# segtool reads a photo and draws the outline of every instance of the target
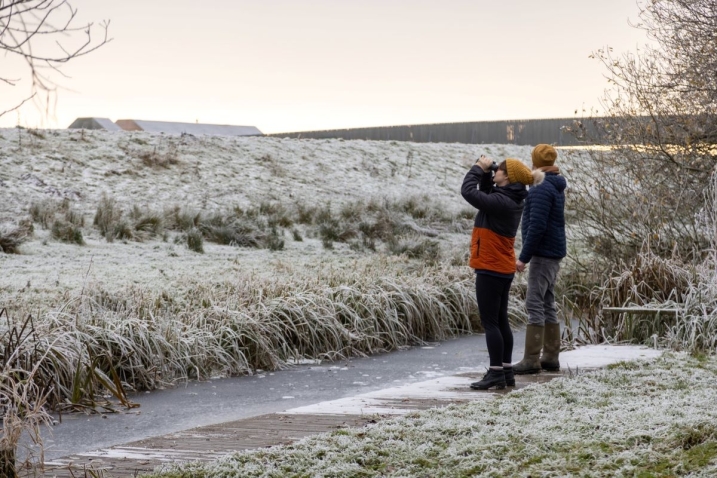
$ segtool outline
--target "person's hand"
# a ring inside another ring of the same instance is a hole
[[[524,272],[526,264],[519,260],[517,260],[516,263],[516,268],[518,272]]]
[[[484,172],[485,172],[489,171],[491,166],[493,163],[493,161],[484,155],[481,155],[476,164],[477,165],[482,168]]]

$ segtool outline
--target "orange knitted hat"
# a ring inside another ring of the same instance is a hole
[[[505,160],[508,178],[511,183],[518,182],[527,185],[531,185],[533,182],[533,176],[530,169],[518,159],[509,158]]]
[[[552,166],[557,158],[557,153],[555,149],[551,146],[547,144],[539,144],[532,150],[532,163],[534,167],[538,168],[548,166]]]

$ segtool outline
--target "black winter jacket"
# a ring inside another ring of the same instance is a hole
[[[506,275],[511,275],[515,273],[515,256],[514,245],[515,237],[520,221],[525,199],[528,193],[524,185],[519,183],[512,183],[502,187],[494,186],[491,174],[486,173],[478,166],[473,166],[465,176],[461,190],[464,199],[479,210],[475,219],[471,243],[471,255],[469,264],[473,269]]]

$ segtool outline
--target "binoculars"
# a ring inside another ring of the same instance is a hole
[[[493,161],[489,168],[490,171],[494,173],[498,170],[498,164],[494,161]],[[484,155],[479,156],[484,159],[485,155]]]

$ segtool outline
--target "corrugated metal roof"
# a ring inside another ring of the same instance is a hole
[[[87,117],[82,118],[77,118],[67,129],[101,129],[111,131],[119,131],[122,129],[108,118]]]
[[[236,136],[263,135],[258,128],[251,126],[219,125],[212,124],[194,123],[166,122],[160,121],[132,120],[118,120],[116,123],[126,129],[135,129],[124,126],[132,123],[144,131],[159,133],[174,134],[178,135],[183,133],[195,135],[213,135]]]

